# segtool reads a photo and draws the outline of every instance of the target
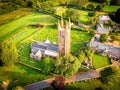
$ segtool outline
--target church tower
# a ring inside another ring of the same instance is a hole
[[[60,56],[65,55],[70,53],[70,43],[71,45],[70,40],[70,34],[71,24],[70,20],[66,21],[65,25],[62,17],[60,21],[58,21],[58,46],[59,50],[58,48],[59,52],[59,55],[62,55]]]

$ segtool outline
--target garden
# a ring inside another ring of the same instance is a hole
[[[105,66],[107,66],[111,64],[110,60],[107,56],[103,56],[95,54],[94,53],[93,60],[93,64],[95,68],[96,69],[101,68]]]

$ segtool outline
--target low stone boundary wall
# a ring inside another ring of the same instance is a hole
[[[41,69],[39,68],[37,68],[33,66],[27,64],[19,61],[18,63],[27,67],[29,67],[36,70],[41,71]]]

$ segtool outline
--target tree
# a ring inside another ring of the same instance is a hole
[[[87,9],[92,10],[96,9],[95,8],[95,5],[93,4],[88,4],[87,7]]]
[[[36,6],[35,2],[32,0],[28,0],[27,3],[26,7],[27,6],[28,7],[35,8]]]
[[[13,90],[24,90],[21,86],[17,86],[12,89]]]
[[[56,9],[53,8],[54,4],[52,2],[48,1],[46,2],[44,2],[40,4],[40,9],[47,12],[52,13],[52,14],[56,12]]]
[[[120,0],[111,0],[110,3],[112,5],[120,5]]]
[[[101,34],[100,37],[100,41],[103,42],[108,42],[108,35],[106,34]]]
[[[70,4],[73,6],[77,7],[78,8],[84,7],[88,2],[88,0],[71,0]]]
[[[81,62],[78,60],[80,59],[78,59],[74,56],[70,55],[66,55],[62,57],[58,57],[55,61],[55,65],[54,63],[55,67],[55,68],[54,72],[58,74],[66,76],[70,76],[78,72],[79,69],[81,65]]]
[[[18,54],[17,49],[14,42],[8,41],[7,40],[3,41],[0,45],[1,45],[1,59],[3,63],[3,64],[8,65],[12,65],[16,63],[18,59]]]
[[[112,20],[117,23],[120,24],[120,17],[119,19],[120,11],[120,7],[116,12],[112,13],[109,14],[109,15],[111,19]]]
[[[100,4],[96,6],[95,10],[100,11],[101,11],[103,7],[102,4]]]
[[[86,56],[90,61],[90,66],[93,67],[93,57],[94,53],[89,46],[85,48],[87,49],[84,50],[84,52]]]
[[[65,11],[65,16],[64,17],[68,19],[72,19],[71,20],[78,23],[80,20],[80,14],[77,10],[71,9],[69,9]]]
[[[5,80],[7,81],[2,81],[4,82],[0,83],[0,86],[4,89],[2,90],[7,90],[8,86],[10,82],[9,80]]]
[[[41,61],[41,66],[40,64],[42,71],[42,73],[47,74],[51,73],[54,69],[54,63],[52,58],[48,57],[47,57],[42,60]]]
[[[95,34],[95,30],[90,30],[89,34],[93,37],[94,37],[96,33]]]
[[[56,90],[64,90],[64,86],[65,78],[61,76],[56,76],[54,81],[52,83],[53,88]]]
[[[111,67],[107,67],[100,71],[101,78],[100,79],[104,85],[105,90],[111,90],[109,89],[114,90],[118,90],[119,87],[120,89],[119,83],[120,83],[119,79],[120,81],[120,71],[118,67],[112,67],[114,66]]]

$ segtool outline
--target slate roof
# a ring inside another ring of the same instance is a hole
[[[36,54],[40,49],[41,54],[44,55],[55,57],[59,56],[58,55],[58,44],[57,46],[54,42],[54,44],[50,43],[50,41],[49,40],[45,40],[45,42],[41,42],[33,43],[31,45],[31,51],[32,55],[36,55]]]
[[[96,48],[100,50],[106,51],[112,55],[119,57],[120,57],[120,48],[112,46],[113,45],[108,45],[95,41],[91,42],[90,41],[90,46],[94,48]]]

